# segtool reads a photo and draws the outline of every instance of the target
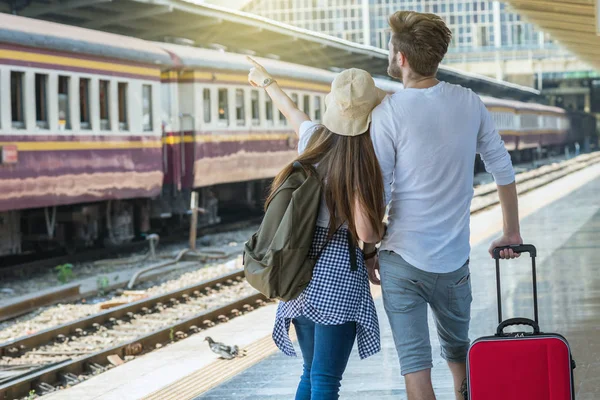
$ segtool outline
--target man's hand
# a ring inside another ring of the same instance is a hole
[[[376,285],[380,285],[381,284],[380,279],[378,276],[380,274],[379,269],[379,264],[378,255],[375,255],[375,256],[367,260],[365,260],[365,264],[367,269],[369,280],[372,284]]]
[[[519,233],[515,234],[505,234],[499,238],[492,242],[492,243],[488,250],[490,255],[493,259],[493,252],[494,248],[512,245],[519,245],[524,243]],[[504,249],[506,250],[501,250],[499,254],[501,259],[511,259],[518,258],[521,254],[515,252],[511,249]]]

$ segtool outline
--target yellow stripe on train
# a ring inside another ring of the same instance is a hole
[[[16,145],[19,151],[46,151],[69,150],[99,150],[122,149],[160,148],[164,145],[171,145],[178,144],[182,142],[182,136],[169,136],[160,139],[139,141],[77,141],[73,142],[61,141],[42,141],[44,142],[30,141],[0,142],[0,146],[7,145]],[[221,142],[266,141],[287,140],[293,135],[287,134],[236,134],[196,135],[195,142],[200,143]],[[183,143],[190,143],[194,142],[194,136],[186,134],[183,138]]]
[[[145,76],[153,78],[160,78],[160,69],[111,63],[109,62],[93,61],[76,58],[72,58],[63,56],[50,55],[14,50],[0,49],[0,58],[17,60],[21,62],[25,61],[53,65],[82,68],[86,69]]]

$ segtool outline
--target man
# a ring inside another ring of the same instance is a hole
[[[471,289],[469,269],[470,205],[473,194],[473,168],[476,153],[480,153],[488,171],[492,173],[496,182],[504,219],[504,234],[489,247],[522,243],[519,226],[517,196],[511,159],[489,113],[478,96],[469,89],[438,81],[435,75],[451,41],[451,32],[437,15],[412,12],[397,12],[389,18],[392,34],[389,43],[389,75],[403,81],[405,89],[385,99],[374,111],[371,128],[372,139],[382,169],[386,191],[386,201],[390,202],[388,231],[380,247],[379,256],[368,261],[369,277],[374,284],[380,283],[374,270],[380,269],[384,305],[391,325],[409,400],[435,400],[431,379],[432,359],[427,314],[428,303],[434,314],[443,357],[447,361],[453,376],[457,400],[466,394],[466,356],[469,344],[468,332],[470,319]],[[502,250],[501,258],[514,258],[519,255],[510,250]]]

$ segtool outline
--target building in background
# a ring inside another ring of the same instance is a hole
[[[509,12],[505,4],[498,1],[437,0],[250,0],[242,10],[302,28],[327,34],[365,45],[387,48],[388,36],[388,16],[397,10],[411,10],[438,14],[444,19],[453,33],[453,40],[444,63],[463,70],[543,89],[542,74],[566,71],[590,71],[589,67],[555,44],[549,37],[515,13]]]
[[[359,43],[383,48],[387,48],[386,30],[388,26],[387,19],[389,15],[398,10],[411,10],[438,14],[444,19],[454,34],[451,50],[460,52],[490,48],[505,47],[526,49],[542,47],[551,42],[543,33],[536,30],[534,26],[522,20],[518,14],[508,12],[505,4],[495,1],[439,0],[252,0],[243,8],[246,11],[303,28],[324,33]]]

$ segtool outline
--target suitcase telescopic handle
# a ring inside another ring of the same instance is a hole
[[[514,245],[499,247],[494,248],[493,253],[495,259],[499,259],[500,255],[499,254],[501,250],[510,249],[517,253],[529,253],[532,258],[534,258],[538,255],[535,246],[528,244],[522,244],[520,245]]]
[[[525,325],[529,326],[533,328],[533,334],[540,334],[540,331],[538,323],[530,319],[526,318],[512,318],[501,322],[497,329],[497,336],[503,336],[504,332],[503,332],[506,327],[516,325]]]
[[[492,252],[496,263],[496,278],[497,290],[498,312],[498,323],[502,326],[502,303],[501,294],[500,271],[500,250],[511,249],[518,253],[529,253],[532,261],[533,294],[534,310],[534,321],[536,325],[539,324],[538,313],[537,285],[536,270],[536,259],[537,251],[534,245],[528,244],[523,244],[519,245],[515,245],[499,247],[494,248]],[[506,324],[502,329],[507,326]],[[538,328],[538,334],[539,332],[539,326]],[[498,328],[500,331],[500,326]]]

